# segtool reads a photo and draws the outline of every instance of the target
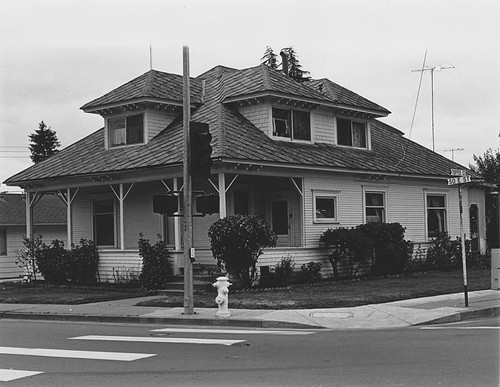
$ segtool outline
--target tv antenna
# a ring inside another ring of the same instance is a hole
[[[454,161],[454,153],[457,152],[462,151],[465,149],[463,148],[448,148],[450,149],[445,149],[444,152],[451,152],[452,156],[452,161]]]
[[[432,150],[435,151],[435,139],[434,116],[434,72],[448,69],[452,69],[456,67],[454,66],[446,66],[448,67],[440,66],[436,66],[432,67],[427,67],[420,69],[412,70],[412,72],[419,72],[423,73],[427,71],[430,72],[431,76],[431,112],[432,132]]]

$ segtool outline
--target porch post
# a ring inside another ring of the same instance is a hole
[[[26,238],[30,238],[32,237],[33,229],[33,220],[31,208],[32,197],[31,192],[27,191],[26,192]]]
[[[71,203],[72,205],[71,194],[71,190],[69,187],[67,190],[66,201],[68,202],[66,203],[67,207],[67,248],[71,250],[72,242],[72,208]]]
[[[227,215],[226,202],[226,193],[225,174],[223,173],[219,173],[218,176],[218,180],[219,202],[219,207],[220,219],[224,219]]]
[[[120,183],[119,188],[119,197],[120,217],[120,249],[123,250],[125,249],[125,245],[124,226],[124,200],[123,183]]]

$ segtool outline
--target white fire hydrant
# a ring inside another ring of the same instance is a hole
[[[226,318],[230,317],[230,313],[228,309],[228,295],[229,291],[228,287],[232,285],[229,281],[227,277],[218,277],[216,282],[211,285],[216,288],[217,288],[218,294],[215,300],[218,305],[218,311],[216,312],[216,316]]]

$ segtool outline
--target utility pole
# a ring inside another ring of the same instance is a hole
[[[457,152],[462,151],[465,149],[463,148],[448,148],[450,149],[445,149],[444,152],[451,152],[452,156],[452,161],[454,161],[454,154],[455,150]]]
[[[452,69],[456,67],[454,66],[445,67],[441,66],[435,66],[433,67],[429,67],[421,69],[413,70],[411,71],[414,72],[422,72],[429,71],[431,75],[431,114],[432,136],[432,150],[435,151],[435,140],[434,117],[434,71],[438,71],[448,69]]]
[[[193,270],[191,258],[193,251],[192,193],[192,189],[190,151],[190,78],[189,63],[189,47],[183,46],[183,129],[184,141],[183,164],[183,176],[184,186],[183,190],[184,208],[184,296],[184,314],[190,315],[194,313],[193,288]]]

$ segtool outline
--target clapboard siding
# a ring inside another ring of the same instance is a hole
[[[146,122],[147,133],[147,137],[146,137],[148,141],[152,139],[170,124],[177,116],[174,114],[152,109],[146,109],[146,116],[147,124]]]

